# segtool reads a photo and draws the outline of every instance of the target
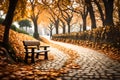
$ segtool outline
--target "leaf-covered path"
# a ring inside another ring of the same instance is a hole
[[[92,80],[96,80],[97,78],[97,80],[101,79],[108,80],[119,80],[120,78],[120,63],[107,57],[107,56],[101,53],[94,50],[93,50],[86,48],[70,44],[59,42],[53,41],[49,41],[55,45],[59,45],[61,47],[63,47],[70,50],[76,51],[76,55],[77,53],[79,57],[74,58],[71,62],[73,62],[81,67],[75,68],[69,68],[66,73],[64,73],[58,77],[61,78],[63,80],[81,80],[83,79],[88,80],[86,79]],[[62,57],[63,53],[59,52],[59,49],[57,52],[57,48],[59,47],[56,47],[56,49],[50,51],[55,52],[56,55],[60,55],[58,56],[61,57],[61,58],[60,62],[59,59],[60,58],[56,58],[57,61],[55,63],[53,62],[47,65],[53,65],[58,64],[56,65],[60,67],[62,65],[63,67],[63,63],[61,62],[65,62],[66,59],[67,61],[67,55],[64,56],[64,58]],[[57,66],[53,67],[56,68],[56,67]]]
[[[53,56],[55,58],[50,59],[50,57],[49,55],[49,60],[39,60],[34,64],[29,64],[26,65],[22,63],[16,64],[10,64],[7,62],[5,57],[0,56],[0,80],[119,80],[120,78],[120,63],[107,57],[107,56],[97,51],[79,46],[71,44],[59,42],[54,41],[50,40],[49,45],[50,43],[50,50],[49,54]]]

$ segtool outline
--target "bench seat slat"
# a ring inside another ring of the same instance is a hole
[[[51,51],[49,50],[35,50],[35,53],[39,53]]]
[[[42,52],[47,52],[51,50],[35,50],[34,53],[42,53]],[[31,51],[29,51],[27,53],[33,53]],[[26,53],[26,52],[25,53]]]

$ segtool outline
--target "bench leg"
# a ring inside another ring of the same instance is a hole
[[[26,53],[25,58],[25,63],[28,63],[28,53]]]
[[[36,62],[34,60],[34,49],[32,49],[32,54],[31,59],[31,63],[32,63]]]
[[[40,53],[37,53],[36,58],[38,58],[39,54]]]
[[[45,52],[45,58],[43,59],[48,60],[48,52]],[[44,50],[47,50],[47,47],[44,47]]]
[[[45,52],[45,58],[43,59],[48,60],[48,54],[49,53]]]

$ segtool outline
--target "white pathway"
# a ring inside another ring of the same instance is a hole
[[[120,80],[120,63],[116,61],[112,60],[105,55],[98,52],[97,51],[82,47],[79,46],[66,43],[59,42],[53,41],[49,41],[52,43],[57,44],[59,45],[67,48],[70,49],[77,51],[77,52],[79,55],[81,57],[74,60],[73,61],[79,65],[80,65],[80,69],[73,69],[71,70],[66,74],[61,75],[60,78],[63,80]],[[48,68],[53,68],[57,69],[61,68],[69,57],[69,56],[65,54],[61,51],[60,51],[56,48],[51,47],[51,53],[52,51],[55,56],[56,56],[55,61],[54,59],[51,63],[51,61],[46,62],[48,63],[43,64],[41,68],[50,69]]]

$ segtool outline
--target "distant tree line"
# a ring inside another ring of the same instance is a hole
[[[119,8],[120,2],[119,0],[76,0],[72,1],[66,0],[67,1],[63,0],[59,0],[61,1],[56,1],[54,5],[52,3],[52,7],[48,6],[49,7],[49,11],[50,15],[51,15],[50,20],[53,24],[56,27],[54,27],[56,30],[56,34],[59,34],[59,30],[60,26],[61,26],[63,30],[63,34],[66,33],[70,33],[71,31],[71,27],[73,23],[72,19],[73,20],[75,16],[75,14],[79,15],[82,19],[82,23],[83,27],[82,27],[83,29],[81,30],[85,31],[88,24],[87,25],[88,18],[87,20],[88,16],[90,21],[91,19],[91,29],[92,29],[96,28],[98,24],[97,19],[101,21],[103,23],[99,26],[104,26],[102,27],[109,26],[113,26],[117,23],[115,22],[120,22],[119,19],[120,17],[119,16],[115,16],[114,12],[119,15],[120,15],[119,10],[120,6]],[[67,32],[66,28],[67,26],[68,30]],[[76,23],[81,21],[78,20]],[[75,8],[74,5],[77,5]],[[50,4],[45,4],[48,5]],[[119,4],[117,4],[118,2]]]
[[[82,41],[80,40],[84,41],[88,41],[100,44],[100,45],[103,44],[108,44],[114,47],[119,48],[120,48],[120,34],[119,36],[120,32],[120,27],[116,26],[112,27],[107,26],[107,27],[104,28],[104,27],[97,28],[95,29],[82,32],[75,32],[68,34],[69,33],[63,34],[59,34],[53,35],[52,39],[58,41],[67,42],[77,44],[79,44],[79,41]]]

